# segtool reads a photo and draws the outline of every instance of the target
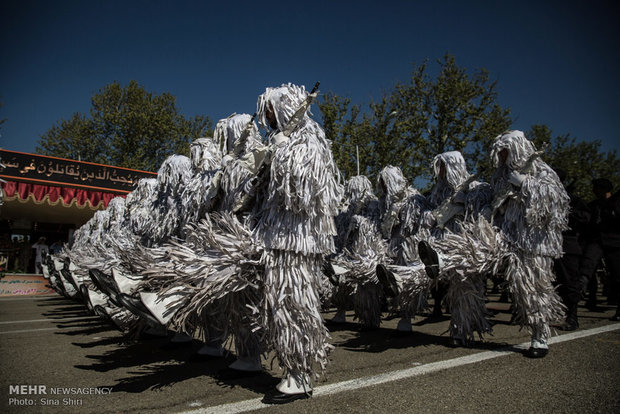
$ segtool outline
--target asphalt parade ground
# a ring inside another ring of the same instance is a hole
[[[470,347],[450,347],[447,333],[449,317],[431,318],[423,314],[415,319],[413,333],[403,334],[395,330],[398,319],[385,314],[380,329],[365,331],[352,321],[352,312],[346,313],[350,322],[338,325],[329,324],[334,350],[325,376],[315,383],[314,397],[280,406],[265,405],[260,399],[279,382],[280,373],[275,362],[264,360],[265,373],[250,378],[224,379],[218,374],[235,358],[231,355],[216,359],[200,359],[194,354],[201,344],[197,341],[184,347],[172,347],[167,338],[147,339],[131,342],[105,321],[88,313],[83,305],[55,295],[0,298],[0,413],[229,413],[253,411],[285,413],[620,413],[620,323],[608,320],[614,314],[613,307],[603,305],[598,313],[579,307],[580,329],[572,332],[557,331],[550,342],[550,353],[543,359],[528,359],[521,354],[529,345],[529,334],[510,323],[509,304],[497,301],[497,295],[490,295],[488,307],[495,315],[491,317],[494,332]],[[330,319],[334,312],[326,312],[323,317]]]

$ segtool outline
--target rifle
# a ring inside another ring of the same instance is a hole
[[[234,156],[237,157],[241,154],[242,150],[245,148],[248,139],[253,128],[253,123],[257,115],[255,111],[250,120],[246,125],[244,129],[241,134],[237,140],[235,140],[233,152]]]
[[[460,211],[461,207],[454,204],[453,202],[457,194],[462,191],[468,189],[469,185],[479,177],[482,171],[479,171],[476,175],[473,174],[456,188],[453,194],[441,203],[437,208],[432,211],[432,215],[436,218],[437,225],[440,229],[444,228],[446,223]]]
[[[288,137],[296,129],[303,119],[306,112],[314,100],[318,95],[318,88],[321,82],[316,82],[313,88],[307,97],[293,115],[287,124],[282,131],[283,134]]]

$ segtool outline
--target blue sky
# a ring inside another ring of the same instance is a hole
[[[594,1],[358,1],[181,1],[113,0],[63,1],[1,0],[0,7],[0,119],[8,119],[0,128],[0,148],[34,153],[39,137],[59,120],[90,109],[90,98],[97,90],[116,80],[126,85],[133,78],[150,91],[172,93],[184,115],[204,114],[215,120],[236,112],[254,113],[257,97],[267,87],[291,81],[311,88],[315,81],[321,80],[321,91],[348,97],[355,103],[366,104],[409,78],[413,63],[433,62],[448,52],[454,55],[458,64],[471,72],[483,66],[498,83],[499,104],[512,110],[513,128],[525,130],[538,123],[547,124],[556,135],[569,133],[580,140],[602,139],[604,150],[620,149],[620,141],[615,122],[619,115],[620,79],[619,54],[620,24],[616,2]]]

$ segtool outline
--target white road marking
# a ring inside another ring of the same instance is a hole
[[[29,320],[7,321],[0,322],[0,325],[7,324],[30,323],[43,322],[47,321],[52,322],[62,322],[77,321],[82,320],[85,318],[92,319],[97,318],[101,318],[95,315],[86,315],[82,317],[65,318],[51,319],[53,318],[43,319]]]
[[[26,323],[30,323],[39,322],[50,321],[50,319],[38,319],[36,320],[30,320],[12,321],[8,321],[0,322],[0,326],[2,324],[7,324]]]
[[[530,346],[529,341],[519,344],[500,348],[496,350],[487,351],[452,359],[421,365],[406,369],[341,382],[317,387],[313,390],[313,398],[331,395],[342,392],[350,391],[417,376],[483,361],[520,352]],[[262,402],[260,398],[248,400],[182,412],[182,414],[225,414],[239,413],[265,408],[271,406]],[[620,329],[620,324],[612,324],[586,330],[577,331],[551,338],[548,344],[555,344],[612,331]]]
[[[6,334],[27,333],[39,331],[46,331],[53,330],[57,330],[60,328],[54,327],[52,328],[44,328],[25,330],[20,330],[8,331],[0,332],[0,335],[5,334]]]
[[[10,296],[4,297],[0,297],[0,302],[12,301],[23,300],[42,299],[54,297],[63,299],[61,298],[64,298],[56,294],[47,294],[43,295],[25,295],[22,297],[16,297]]]

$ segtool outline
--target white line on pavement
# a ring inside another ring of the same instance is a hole
[[[5,334],[25,333],[28,333],[38,331],[43,331],[56,330],[60,329],[55,327],[53,328],[44,328],[25,330],[18,330],[10,331],[0,332],[0,335]]]
[[[13,301],[22,300],[43,299],[47,298],[56,297],[61,299],[64,298],[56,294],[49,294],[47,295],[26,295],[22,297],[11,297],[13,296],[5,297],[0,297],[0,302]]]
[[[313,390],[313,398],[349,391],[422,375],[447,369],[479,362],[516,353],[528,348],[530,343],[526,342],[516,345],[503,347],[496,350],[487,351],[452,359],[417,366],[410,368],[362,378],[355,379],[317,387]],[[239,413],[269,407],[270,405],[263,403],[259,398],[182,412],[182,414],[205,414],[210,413],[225,414]],[[612,331],[620,329],[620,324],[612,324],[586,330],[578,331],[554,337],[549,340],[550,345]]]
[[[30,323],[39,322],[50,321],[50,319],[38,319],[36,320],[30,320],[12,321],[8,321],[0,322],[0,326],[2,324],[6,324],[25,323]]]
[[[49,322],[56,322],[60,323],[62,322],[77,321],[82,320],[85,318],[92,319],[96,318],[100,319],[100,317],[96,315],[86,315],[82,317],[64,318],[59,318],[55,319],[51,318],[46,319],[26,320],[10,321],[6,321],[0,322],[0,325],[7,324],[29,323],[44,322],[48,321]]]

